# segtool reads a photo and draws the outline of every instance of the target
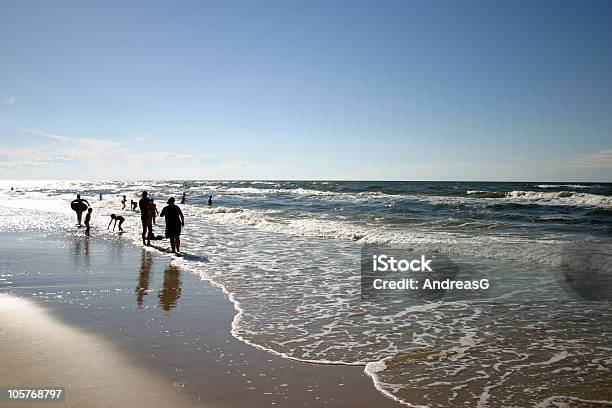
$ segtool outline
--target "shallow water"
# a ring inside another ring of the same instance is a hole
[[[581,400],[612,400],[609,393],[612,374],[612,312],[608,296],[610,268],[598,267],[595,274],[572,270],[574,282],[596,279],[605,290],[594,299],[587,298],[557,265],[578,243],[582,249],[603,248],[608,260],[612,239],[612,188],[610,184],[497,183],[293,182],[195,181],[187,182],[21,182],[16,193],[4,190],[0,197],[0,229],[48,231],[51,225],[78,234],[68,202],[78,190],[94,205],[94,233],[139,243],[139,213],[119,210],[121,193],[136,201],[136,194],[146,188],[157,200],[160,211],[167,195],[188,192],[188,204],[182,207],[187,218],[183,238],[184,256],[175,263],[228,291],[239,312],[233,323],[233,334],[248,343],[291,359],[341,364],[365,364],[377,387],[389,396],[413,405],[450,406],[476,405],[485,406],[556,406],[564,403],[579,406]],[[493,285],[487,296],[446,296],[436,300],[402,295],[382,301],[364,301],[360,296],[360,252],[363,244],[407,245],[415,251],[443,253],[459,266],[457,278],[486,275]],[[111,212],[126,216],[125,233],[122,237],[105,229]],[[205,205],[209,194],[213,194],[214,207]],[[155,245],[166,248],[166,240]],[[96,201],[101,192],[105,199]]]
[[[115,359],[129,369],[133,366],[141,367],[173,387],[177,391],[192,398],[192,407],[271,407],[342,407],[358,405],[384,407],[397,405],[376,391],[361,367],[302,363],[274,356],[265,350],[255,349],[231,336],[229,327],[236,311],[221,289],[201,281],[198,276],[177,268],[172,258],[161,255],[154,251],[136,247],[130,241],[121,239],[114,241],[96,237],[86,238],[83,234],[11,232],[0,232],[0,297],[6,293],[33,300],[57,319],[60,343],[65,324],[94,336],[94,342],[116,346]],[[34,372],[42,377],[52,375],[58,386],[66,386],[66,403],[87,407],[86,401],[76,402],[80,395],[86,400],[104,388],[65,383],[65,371],[57,371],[59,366],[45,359]],[[120,398],[125,394],[115,393],[115,406],[133,406]],[[7,372],[9,382],[14,381],[24,374],[20,372]],[[75,371],[83,370],[86,379],[91,366],[82,366]],[[31,350],[28,344],[12,347],[18,350]],[[11,318],[16,321],[24,317],[18,314]],[[12,361],[13,370],[19,365],[19,361]]]

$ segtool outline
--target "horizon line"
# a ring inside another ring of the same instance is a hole
[[[477,183],[571,183],[575,184],[579,183],[592,184],[612,184],[612,181],[561,180],[463,180],[457,179],[453,180],[449,179],[429,179],[414,180],[406,179],[311,179],[289,178],[285,179],[269,178],[263,178],[243,179],[239,178],[231,179],[185,178],[153,178],[149,179],[131,178],[106,178],[72,179],[65,178],[53,179],[4,179],[0,178],[1,182],[13,181],[17,182],[22,181],[45,181],[49,182],[58,181],[89,182],[94,181],[115,182],[119,181],[123,182],[128,181],[136,182],[155,181],[176,181],[180,182],[201,181],[219,181],[223,182],[228,181],[255,182],[259,181],[274,182],[285,182],[289,181],[300,182],[407,182],[427,182],[450,183],[454,182]]]

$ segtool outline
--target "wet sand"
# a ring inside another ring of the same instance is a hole
[[[0,236],[0,292],[28,299],[34,303],[17,303],[11,296],[12,312],[3,311],[1,325],[12,329],[2,339],[9,345],[0,347],[0,360],[10,357],[10,369],[3,368],[3,383],[10,385],[44,385],[53,372],[54,386],[67,386],[66,403],[54,403],[53,406],[154,406],[137,397],[141,388],[164,395],[155,400],[164,406],[187,406],[312,407],[395,407],[399,405],[376,391],[371,381],[363,372],[363,366],[335,366],[304,363],[281,358],[243,343],[229,335],[235,310],[221,290],[172,265],[169,258],[152,251],[137,248],[119,237],[113,240],[85,237],[81,235],[51,235],[4,231]],[[20,309],[35,311],[46,324],[28,324],[21,332],[17,323],[23,316]],[[114,389],[114,381],[123,384],[106,404],[99,397]],[[89,398],[99,399],[101,405],[79,403]],[[85,372],[107,374],[92,377],[97,381],[88,381]],[[56,351],[64,340],[75,347]],[[143,379],[138,383],[120,380],[127,377]],[[45,328],[57,330],[51,334],[35,331]],[[36,360],[34,350],[49,357]],[[16,338],[41,340],[17,341]],[[84,386],[74,378],[91,386]]]
[[[25,388],[65,388],[65,401],[44,403],[19,401],[14,403],[4,402],[1,406],[29,406],[102,407],[116,406],[183,407],[195,406],[191,398],[167,382],[161,375],[133,364],[127,363],[123,352],[107,341],[67,325],[30,300],[0,293],[0,358],[2,365],[0,372],[0,382],[4,387]]]

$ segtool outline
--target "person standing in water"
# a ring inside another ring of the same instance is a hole
[[[186,202],[186,194],[187,193],[183,192],[182,197],[180,203],[181,204],[185,204]]]
[[[90,236],[90,225],[92,210],[91,206],[87,211],[87,215],[86,215],[84,223],[86,227],[85,234],[86,236]]]
[[[150,210],[152,218],[152,221],[153,225],[156,225],[156,218],[159,213],[157,209],[156,205],[153,198],[151,198],[150,201]]]
[[[208,206],[212,206],[212,195],[210,195],[208,199]]]
[[[149,246],[150,244],[150,239],[153,233],[152,230],[152,224],[151,203],[148,197],[148,193],[145,191],[143,191],[142,196],[138,203],[141,213],[141,218],[143,229],[142,236],[143,244]]]
[[[103,198],[101,192],[99,195],[99,201],[102,201]]]
[[[90,205],[87,200],[81,198],[80,194],[77,194],[77,198],[71,202],[71,207],[76,213],[78,226],[81,226],[82,213],[87,209]]]
[[[122,210],[125,209],[127,200],[125,195],[123,195],[123,197],[121,201],[122,205]]]
[[[184,217],[180,207],[174,204],[175,202],[174,197],[170,197],[167,202],[168,205],[162,209],[160,216],[165,217],[166,226],[165,233],[166,238],[170,239],[172,253],[180,253],[180,238],[181,230],[184,225]]]

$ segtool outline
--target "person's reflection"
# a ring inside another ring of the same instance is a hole
[[[90,269],[90,241],[88,238],[90,237],[86,237],[85,239],[84,246],[84,253],[85,257],[84,258],[86,267],[89,269]]]
[[[138,285],[135,291],[137,303],[139,307],[143,306],[144,297],[148,292],[149,285],[150,281],[150,275],[151,267],[153,263],[152,254],[148,251],[143,249],[141,253],[141,265],[140,269]]]
[[[73,237],[73,245],[74,245],[72,254],[75,268],[78,269],[83,261],[86,267],[89,268],[90,264],[90,243],[89,239],[83,239],[83,237]]]
[[[79,263],[79,258],[81,254],[82,250],[81,245],[81,241],[80,237],[73,237],[73,253],[72,253],[75,264],[75,265]]]
[[[164,272],[163,288],[159,291],[158,296],[160,304],[165,311],[170,311],[171,308],[175,307],[181,294],[181,287],[180,272],[179,268],[170,264]]]

